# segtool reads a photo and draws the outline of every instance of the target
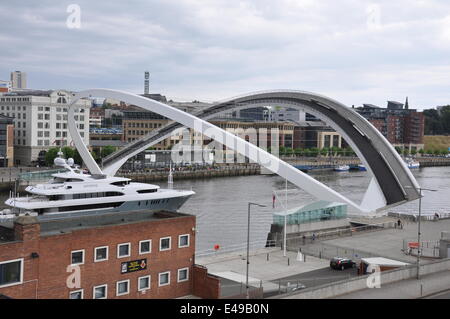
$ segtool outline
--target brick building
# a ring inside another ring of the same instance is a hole
[[[370,104],[364,104],[363,107],[358,108],[355,110],[365,118],[387,138],[387,140],[395,146],[402,148],[406,148],[410,150],[418,150],[424,147],[423,137],[424,135],[424,116],[422,112],[418,112],[414,109],[409,108],[408,100],[406,100],[405,104],[393,101],[388,101],[387,108],[383,108]]]
[[[149,298],[175,298],[195,294],[205,297],[214,298],[219,296],[219,281],[200,270],[194,263],[195,249],[195,217],[179,213],[159,212],[131,212],[125,213],[47,221],[38,221],[35,217],[27,216],[18,217],[12,224],[2,223],[0,227],[0,295],[12,298],[43,299],[53,298],[57,299],[130,298],[134,299]],[[198,274],[194,283],[194,273]]]

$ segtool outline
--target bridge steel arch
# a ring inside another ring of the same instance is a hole
[[[104,89],[97,89],[77,93],[72,102],[72,106],[79,98],[92,96],[111,98],[142,107],[147,110],[160,114],[175,121],[155,131],[104,159],[102,171],[91,157],[78,132],[74,123],[68,126],[75,144],[84,158],[89,158],[85,163],[92,173],[114,175],[127,160],[170,136],[173,131],[185,126],[192,128],[261,164],[317,198],[333,201],[344,202],[361,212],[368,213],[380,210],[419,198],[418,185],[414,177],[392,145],[366,120],[353,110],[338,102],[324,96],[308,92],[287,90],[267,91],[248,94],[220,102],[193,115],[156,101],[126,92]],[[248,142],[207,122],[207,120],[229,111],[270,105],[289,107],[303,110],[322,119],[344,137],[365,165],[373,177],[361,204],[359,205],[283,161]],[[69,119],[73,120],[73,114],[69,108]]]

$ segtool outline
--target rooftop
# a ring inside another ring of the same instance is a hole
[[[173,219],[187,217],[191,215],[175,212],[161,211],[157,212],[143,211],[130,211],[132,212],[113,213],[109,213],[98,215],[57,219],[51,220],[39,221],[40,227],[41,235],[47,236],[68,233],[78,230],[93,228],[132,224],[136,223],[154,221],[165,219]],[[12,221],[0,223],[0,243],[14,241],[12,237],[14,225]],[[16,218],[16,222],[24,223],[24,218],[36,218],[31,216],[27,217],[22,217]]]

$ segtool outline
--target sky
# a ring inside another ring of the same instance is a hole
[[[188,0],[68,1],[0,1],[0,80],[8,80],[11,71],[19,70],[27,72],[29,88],[79,90],[95,88],[119,89],[135,93],[144,93],[144,71],[150,71],[150,93],[159,93],[178,101],[200,100],[212,102],[255,91],[275,89],[296,89],[323,94],[349,106],[369,103],[385,107],[387,100],[405,101],[407,95],[411,108],[423,109],[450,103],[450,0],[388,0],[384,1],[348,0],[249,0],[245,1],[225,0]]]

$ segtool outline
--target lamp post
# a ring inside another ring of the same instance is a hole
[[[250,211],[251,205],[262,207],[266,207],[265,205],[261,205],[256,203],[249,202],[248,205],[248,220],[247,239],[247,253],[246,264],[247,262],[246,269],[246,298],[249,299],[249,286],[248,282],[249,274],[249,254],[250,234]]]
[[[429,189],[418,187],[420,188],[416,188],[419,192],[419,206],[418,225],[418,242],[417,261],[416,265],[417,269],[417,280],[421,279],[420,278],[420,263],[421,245],[421,241],[420,243],[421,237],[421,207],[422,191],[434,191],[432,192],[438,191],[433,189]],[[408,187],[408,186],[405,188],[414,188],[412,187]]]

